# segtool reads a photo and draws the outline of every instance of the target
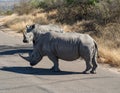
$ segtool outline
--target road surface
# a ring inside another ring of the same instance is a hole
[[[120,74],[113,72],[112,72],[105,68],[99,65],[98,69],[97,70],[97,74],[79,74],[85,69],[85,65],[83,60],[77,60],[72,62],[68,62],[61,60],[60,61],[60,66],[61,72],[55,72],[49,71],[53,64],[47,57],[44,57],[42,61],[33,68],[31,68],[28,62],[24,60],[17,54],[22,53],[27,56],[27,53],[32,51],[32,45],[30,44],[26,44],[22,43],[22,37],[17,35],[7,33],[0,31],[0,93],[120,93]]]

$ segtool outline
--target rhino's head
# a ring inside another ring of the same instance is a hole
[[[30,26],[28,25],[27,24],[25,31],[23,33],[23,41],[24,43],[28,43],[33,40],[33,32],[35,28],[35,24],[31,25]]]
[[[40,61],[42,58],[41,54],[40,56],[38,52],[37,51],[35,55],[34,52],[31,54],[30,53],[28,57],[24,57],[23,55],[19,54],[19,56],[23,58],[25,60],[29,62],[31,66],[33,66],[37,64],[39,61],[40,63]]]

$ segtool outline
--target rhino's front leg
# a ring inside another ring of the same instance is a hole
[[[48,54],[48,58],[52,61],[54,65],[51,69],[52,70],[56,72],[60,71],[59,67],[58,58],[52,54]]]

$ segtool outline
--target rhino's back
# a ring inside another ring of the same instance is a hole
[[[50,31],[63,32],[63,28],[62,30],[58,25],[48,24],[50,25],[42,25],[36,24],[36,30],[39,31],[44,31],[42,32],[46,31],[44,32],[48,31],[49,32]]]

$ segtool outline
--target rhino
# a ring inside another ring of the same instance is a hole
[[[98,65],[97,64],[97,59],[98,49],[97,45],[95,41],[91,36],[87,34],[73,33],[65,32],[67,33],[60,33],[53,31],[49,32],[45,31],[36,31],[36,25],[32,25],[29,29],[27,28],[26,30],[35,34],[34,39],[36,42],[32,52],[28,57],[25,57],[21,55],[20,56],[26,60],[29,61],[30,65],[33,66],[40,62],[44,56],[48,56],[48,57],[53,63],[54,64],[52,68],[50,69],[56,71],[60,71],[59,66],[58,60],[60,59],[68,61],[72,61],[77,59],[82,58],[84,59],[86,64],[86,69],[82,72],[85,73],[96,73],[96,69]]]
[[[49,31],[53,31],[63,33],[64,32],[62,28],[61,28],[57,25],[50,24],[48,25],[32,24],[35,25],[35,30],[38,31],[39,34],[39,31],[43,32],[46,31],[44,32]],[[26,29],[23,33],[23,41],[24,43],[28,43],[32,41],[33,41],[33,45],[35,41],[33,39],[35,35],[33,32],[31,32],[32,25],[28,25],[27,24]]]

